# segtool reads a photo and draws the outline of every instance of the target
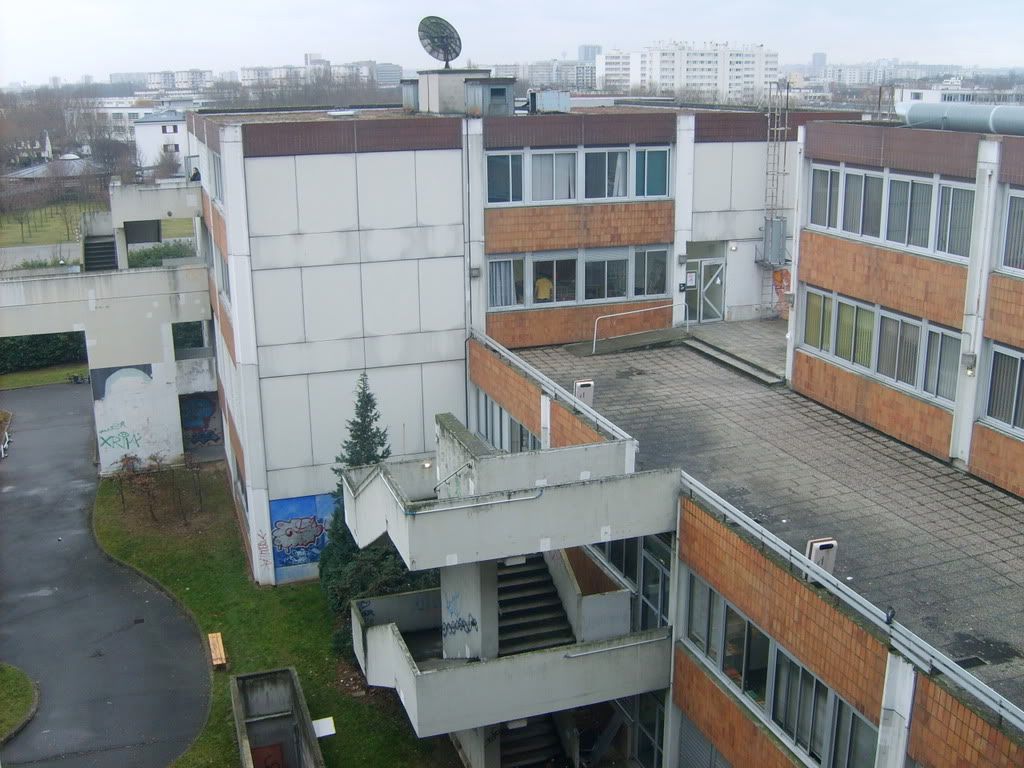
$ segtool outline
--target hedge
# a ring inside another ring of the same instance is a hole
[[[61,364],[87,361],[85,335],[81,331],[60,333],[0,338],[0,374],[45,367]]]

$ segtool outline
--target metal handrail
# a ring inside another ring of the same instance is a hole
[[[485,334],[474,329],[470,331],[470,336],[494,351],[506,361],[537,382],[543,392],[569,403],[577,411],[582,413],[617,440],[633,440],[633,437],[577,397],[493,339]]]
[[[681,471],[682,486],[719,514],[748,533],[800,571],[813,575],[813,579],[889,637],[890,645],[927,674],[938,672],[973,696],[1019,730],[1024,731],[1024,711],[901,624],[887,621],[886,613],[797,550],[756,522],[685,471]]]
[[[597,317],[594,322],[594,327],[592,347],[592,355],[596,354],[598,323],[603,319],[641,313],[680,306],[684,306],[684,322],[687,333],[689,329],[688,306],[686,301],[679,302],[641,309],[603,315]]]

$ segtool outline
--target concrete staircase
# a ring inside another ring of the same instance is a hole
[[[501,734],[501,768],[526,768],[568,765],[551,715],[535,718],[531,718],[524,727],[515,729],[504,729]]]
[[[111,234],[110,236],[87,236],[84,241],[83,256],[83,271],[117,270],[117,265],[114,238]]]
[[[575,637],[543,557],[539,554],[529,556],[524,564],[508,566],[499,563],[498,571],[499,656],[514,654],[574,643]]]

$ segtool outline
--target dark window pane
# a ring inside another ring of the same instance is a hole
[[[877,731],[858,716],[853,715],[851,729],[849,760],[848,768],[873,768],[875,764],[877,741]]]
[[[859,234],[861,225],[863,186],[864,176],[848,173],[845,179],[845,194],[843,216],[843,229],[848,232]]]
[[[905,244],[907,240],[907,223],[909,207],[910,187],[910,182],[893,180],[890,184],[888,204],[888,213],[886,238],[891,241]]]
[[[595,299],[606,297],[605,282],[605,276],[606,262],[602,261],[585,262],[585,299]]]
[[[511,173],[511,201],[522,201],[522,155],[510,155]]]
[[[742,684],[742,676],[744,653],[744,648],[746,637],[746,621],[730,607],[726,606],[725,651],[723,661],[723,670],[726,674],[739,688]]]
[[[691,573],[689,588],[689,601],[687,623],[687,637],[702,650],[706,651],[707,643],[707,626],[709,611],[709,589]]]
[[[597,153],[586,153],[585,158],[585,198],[605,198],[606,161],[606,153]]]
[[[509,160],[507,155],[496,155],[487,157],[488,181],[488,201],[494,203],[511,202],[511,186]]]
[[[1008,217],[1003,259],[1003,265],[1018,269],[1024,269],[1024,197],[1012,197],[1009,202]]]
[[[811,736],[809,750],[810,756],[820,762],[824,752],[825,737],[828,726],[826,714],[828,694],[827,686],[816,680],[814,690],[813,717],[811,728]]]
[[[647,184],[646,181],[646,160],[647,152],[638,149],[636,156],[636,188],[635,192],[637,196],[643,196],[647,194],[646,189]]]
[[[838,227],[839,196],[839,190],[840,172],[838,170],[830,172],[828,227]]]
[[[912,323],[900,322],[899,353],[896,375],[897,380],[915,387],[917,383],[918,353],[920,332],[920,328]]]
[[[763,707],[766,701],[767,681],[769,658],[769,650],[770,640],[763,633],[752,624],[748,624],[747,651],[744,679],[744,691],[759,704]]]
[[[791,736],[793,736],[792,724],[788,722],[786,716],[789,698],[789,685],[791,670],[791,666],[787,658],[782,653],[777,653],[772,714],[772,720]]]
[[[891,378],[896,378],[899,326],[899,320],[883,316],[880,320],[878,360],[876,369],[878,373]]]
[[[718,662],[724,629],[723,620],[724,602],[719,594],[712,589],[710,603],[710,634],[708,642],[708,655],[710,659],[716,662]]]
[[[576,259],[564,259],[556,262],[556,301],[572,301],[576,300],[576,279],[577,263]]]
[[[826,226],[827,220],[828,186],[829,174],[828,170],[815,169],[812,174],[811,212],[810,217],[811,223],[822,226]]]
[[[856,330],[854,348],[854,362],[863,366],[871,366],[872,341],[874,328],[874,312],[858,307],[856,314]]]
[[[662,250],[660,251],[647,251],[647,275],[646,294],[650,295],[663,294],[667,292],[667,251]]]
[[[807,293],[805,300],[805,320],[804,343],[815,348],[821,348],[821,339],[822,325],[821,321],[822,305],[823,296],[813,293]]]
[[[993,418],[1008,424],[1012,423],[1015,396],[1018,388],[1017,382],[1019,363],[1017,358],[998,352],[994,352],[993,357],[988,408],[986,413]]]
[[[638,183],[637,194],[652,196],[663,195],[667,194],[667,150],[651,150],[642,153],[638,153],[638,160],[637,165]],[[641,184],[641,170],[640,154],[644,155],[646,159],[646,179],[645,184]]]
[[[627,293],[628,271],[628,260],[613,260],[607,262],[607,280],[606,295],[611,298],[618,297],[625,297]]]
[[[879,237],[881,233],[882,191],[883,186],[882,179],[878,177],[866,176],[864,183],[864,200],[862,230],[863,235],[874,237]]]
[[[932,186],[926,183],[913,182],[911,194],[908,241],[910,245],[928,248],[931,210]]]
[[[840,302],[838,308],[838,313],[836,337],[836,356],[849,361],[853,360],[854,323],[855,319],[856,308],[852,305]]]
[[[639,296],[646,295],[646,275],[647,253],[643,251],[639,251],[635,253],[634,266],[634,295]]]

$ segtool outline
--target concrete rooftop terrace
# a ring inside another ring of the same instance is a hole
[[[559,348],[524,350],[519,355],[571,391],[574,379],[595,379],[595,409],[639,440],[638,470],[679,466],[801,552],[810,537],[833,536],[839,541],[836,575],[882,609],[892,605],[899,621],[954,660],[977,655],[989,663],[969,670],[1016,704],[1024,706],[1024,501],[788,390],[768,388],[681,346],[580,359]]]

